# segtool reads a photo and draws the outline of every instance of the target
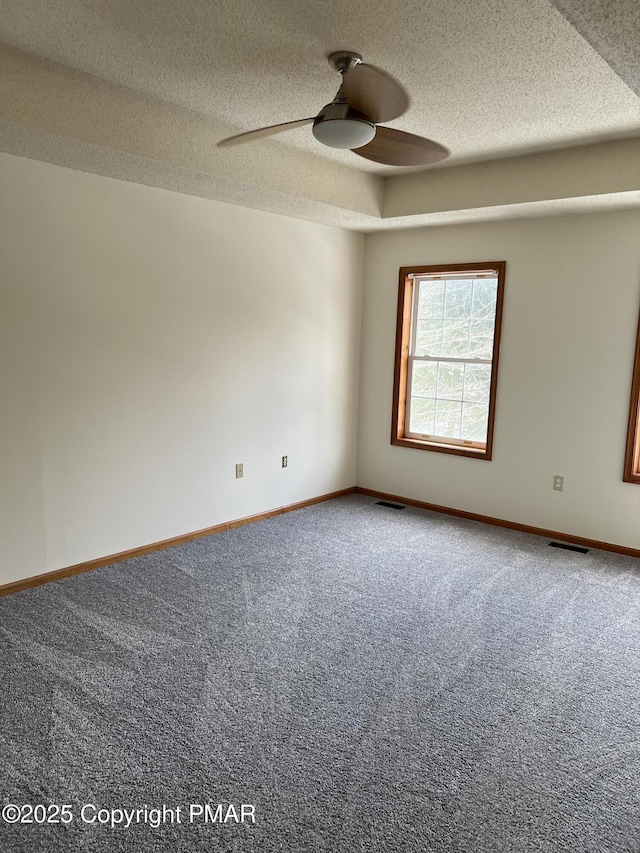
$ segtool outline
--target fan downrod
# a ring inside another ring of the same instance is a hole
[[[346,71],[350,70],[358,65],[362,63],[362,56],[356,52],[343,50],[330,53],[327,58],[330,65],[333,69],[342,75]]]

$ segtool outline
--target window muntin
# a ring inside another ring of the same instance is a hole
[[[498,349],[505,262],[438,267],[401,268],[400,275],[392,443],[490,459],[492,438]]]
[[[634,365],[626,446],[623,481],[633,483],[640,484],[640,321],[639,319]]]

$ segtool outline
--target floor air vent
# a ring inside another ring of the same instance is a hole
[[[585,554],[589,552],[589,549],[582,547],[574,545],[558,542],[553,541],[548,544],[552,547]]]
[[[375,502],[379,505],[398,510],[404,510],[406,507],[403,505],[386,501],[382,501]]]

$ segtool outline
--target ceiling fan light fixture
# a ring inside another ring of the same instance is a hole
[[[323,144],[333,148],[342,149],[351,149],[363,146],[372,141],[375,136],[376,128],[374,124],[366,119],[354,116],[341,118],[327,118],[319,117],[314,123],[312,131],[315,138]]]

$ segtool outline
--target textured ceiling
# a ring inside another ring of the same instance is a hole
[[[640,96],[640,4],[631,0],[553,0],[555,6],[577,30],[595,49],[636,94]]]
[[[215,180],[238,185],[237,203],[245,203],[253,185],[265,208],[263,190],[295,198],[292,214],[305,216],[306,185],[313,187],[311,203],[355,212],[351,227],[368,229],[361,216],[384,219],[384,186],[404,172],[321,146],[305,127],[264,142],[218,151],[214,141],[230,133],[316,114],[334,95],[340,80],[326,62],[326,53],[340,48],[357,50],[370,62],[390,72],[406,86],[411,98],[409,111],[390,125],[434,139],[451,149],[452,158],[433,170],[640,135],[640,100],[632,88],[638,84],[638,7],[634,0],[518,0],[297,0],[60,0],[0,0],[0,41],[9,47],[80,73],[63,79],[54,66],[41,64],[22,74],[27,65],[14,50],[5,65],[3,149],[98,172],[87,145],[161,162],[171,171],[191,167],[208,187],[202,195],[215,196]],[[148,138],[133,129],[126,135],[126,112],[133,104],[125,89],[142,98]],[[188,129],[196,123],[213,152],[190,161],[183,149],[195,146]],[[73,140],[66,161],[58,143],[48,158],[46,152],[49,135]],[[279,187],[259,175],[268,172],[274,159],[282,162],[283,182]],[[124,121],[119,138],[94,116],[99,113]],[[62,120],[66,107],[61,101],[72,87],[75,117]],[[365,184],[348,175],[367,172],[380,183]],[[155,121],[155,137],[173,140],[162,152],[151,139]],[[137,179],[133,160],[126,170],[129,179]],[[193,173],[183,190],[195,194]],[[228,185],[219,197],[234,201]],[[31,142],[21,151],[20,140],[29,136]],[[342,197],[334,197],[338,182],[343,188]],[[138,179],[149,183],[148,169]],[[353,200],[344,196],[352,183]]]

